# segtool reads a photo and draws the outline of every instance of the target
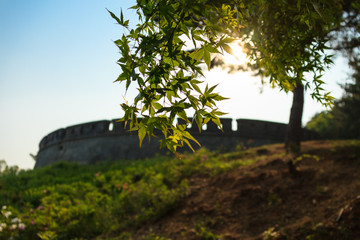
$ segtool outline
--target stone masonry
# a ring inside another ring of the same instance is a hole
[[[76,162],[82,164],[90,164],[105,161],[127,159],[136,159],[152,157],[158,154],[165,154],[169,152],[165,149],[160,149],[159,139],[161,136],[152,138],[150,142],[145,138],[140,149],[137,132],[131,132],[126,129],[123,123],[116,120],[106,120],[86,123],[72,126],[54,131],[43,138],[40,143],[36,161],[35,168],[42,167],[60,161],[67,161]],[[209,122],[200,133],[196,124],[188,125],[188,131],[200,142],[202,146],[212,150],[228,151],[234,149],[241,144],[247,147],[260,146],[260,145],[283,142],[285,135],[287,124],[264,121],[244,119],[237,119],[237,130],[232,130],[232,119],[224,118],[220,120],[224,131],[222,131],[213,123]],[[304,129],[303,140],[313,139],[316,137],[313,132]],[[189,150],[189,148],[183,148],[178,151],[184,151]],[[198,148],[197,144],[193,143],[192,146]]]

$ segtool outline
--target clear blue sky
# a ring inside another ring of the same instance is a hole
[[[122,116],[120,105],[123,101],[125,90],[124,86],[113,82],[121,70],[115,63],[119,56],[118,50],[112,42],[122,35],[123,31],[107,13],[106,8],[118,14],[121,7],[126,17],[136,21],[135,14],[127,10],[135,1],[95,0],[0,0],[0,142],[0,159],[5,159],[9,165],[17,165],[23,168],[33,168],[34,162],[29,154],[37,154],[39,141],[49,133],[60,128],[89,121],[118,118]],[[265,88],[261,95],[259,89],[261,85],[259,79],[254,79],[248,74],[239,73],[231,76],[217,69],[207,74],[207,81],[211,84],[220,83],[218,91],[231,99],[219,105],[222,110],[230,114],[226,117],[241,118],[252,118],[282,122],[288,122],[292,96],[281,93],[276,89]],[[341,89],[335,84],[346,79],[346,69],[343,64],[338,64],[323,78],[329,82],[328,90],[334,91],[334,97],[341,97]],[[325,108],[306,97],[304,123],[308,121],[313,114]],[[124,97],[131,99],[135,92],[131,91]]]

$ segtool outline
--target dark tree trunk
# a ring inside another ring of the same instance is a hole
[[[290,117],[287,129],[285,144],[286,151],[295,155],[295,158],[300,152],[301,145],[300,144],[302,136],[302,119],[304,100],[304,87],[302,84],[298,84],[293,91],[293,101],[291,110]],[[296,174],[296,169],[291,158],[288,163],[289,167],[290,174]]]
[[[287,152],[292,153],[296,153],[295,154],[300,152],[300,143],[302,136],[302,119],[304,100],[304,89],[303,85],[298,84],[294,89],[293,92],[293,101],[291,110],[290,115],[290,117],[287,129],[285,146],[287,151]]]

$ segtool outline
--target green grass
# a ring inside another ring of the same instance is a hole
[[[115,240],[132,239],[132,231],[146,222],[150,222],[160,218],[176,207],[188,191],[188,179],[195,175],[206,175],[211,176],[267,158],[280,159],[285,157],[284,153],[280,152],[269,154],[269,148],[261,147],[244,151],[240,150],[234,152],[222,153],[212,152],[202,149],[192,154],[180,154],[175,157],[167,157],[163,156],[154,158],[134,161],[122,160],[92,165],[79,165],[74,163],[60,162],[53,165],[33,170],[19,170],[15,167],[4,166],[4,162],[0,162],[0,234],[0,240],[17,239],[111,239]],[[360,163],[360,141],[334,141],[329,145],[332,149],[324,149],[324,154],[331,154],[333,159],[341,161],[355,161]],[[203,239],[214,239],[218,238],[206,226],[201,224],[195,229],[197,235]],[[282,202],[277,195],[269,195],[268,205],[275,205]],[[318,185],[317,191],[326,194],[326,186]],[[150,233],[147,239],[166,239]],[[302,157],[313,156],[310,148],[310,153]]]
[[[74,163],[60,162],[53,165],[38,169],[25,171],[11,171],[0,173],[0,206],[7,206],[2,209],[0,216],[0,224],[3,224],[0,233],[0,239],[8,239],[12,237],[16,239],[84,239],[93,238],[100,235],[105,236],[112,233],[126,234],[126,229],[138,226],[146,221],[155,220],[174,208],[187,192],[187,179],[195,174],[204,174],[213,175],[243,165],[254,162],[241,160],[241,153],[233,154],[217,154],[203,149],[193,154],[182,154],[175,157],[158,157],[144,160],[130,161],[124,160],[93,165],[79,165]],[[6,216],[10,212],[10,216]]]

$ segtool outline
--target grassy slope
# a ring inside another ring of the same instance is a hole
[[[281,145],[273,145],[250,150],[223,154],[211,153],[203,150],[195,154],[180,155],[175,158],[160,157],[143,161],[110,163],[92,166],[81,166],[74,164],[62,163],[40,169],[0,177],[0,204],[8,206],[6,211],[11,210],[13,214],[8,219],[0,215],[0,222],[9,221],[16,216],[21,216],[21,220],[26,226],[24,230],[0,231],[0,239],[7,239],[10,235],[20,239],[89,239],[283,239],[355,239],[359,222],[360,204],[357,197],[360,193],[360,141],[325,142],[303,142],[304,156],[297,163],[299,172],[297,176],[289,176],[285,162],[287,158]]]
[[[153,235],[161,235],[166,239],[330,239],[360,239],[360,141],[318,141],[316,142],[306,142],[302,144],[304,155],[297,163],[298,174],[294,176],[289,175],[285,162],[289,156],[284,155],[282,145],[274,145],[256,149],[257,156],[262,159],[251,165],[231,170],[212,177],[206,176],[195,176],[188,181],[190,190],[177,209],[160,220],[149,224],[139,229],[133,239],[146,239],[150,228]]]

